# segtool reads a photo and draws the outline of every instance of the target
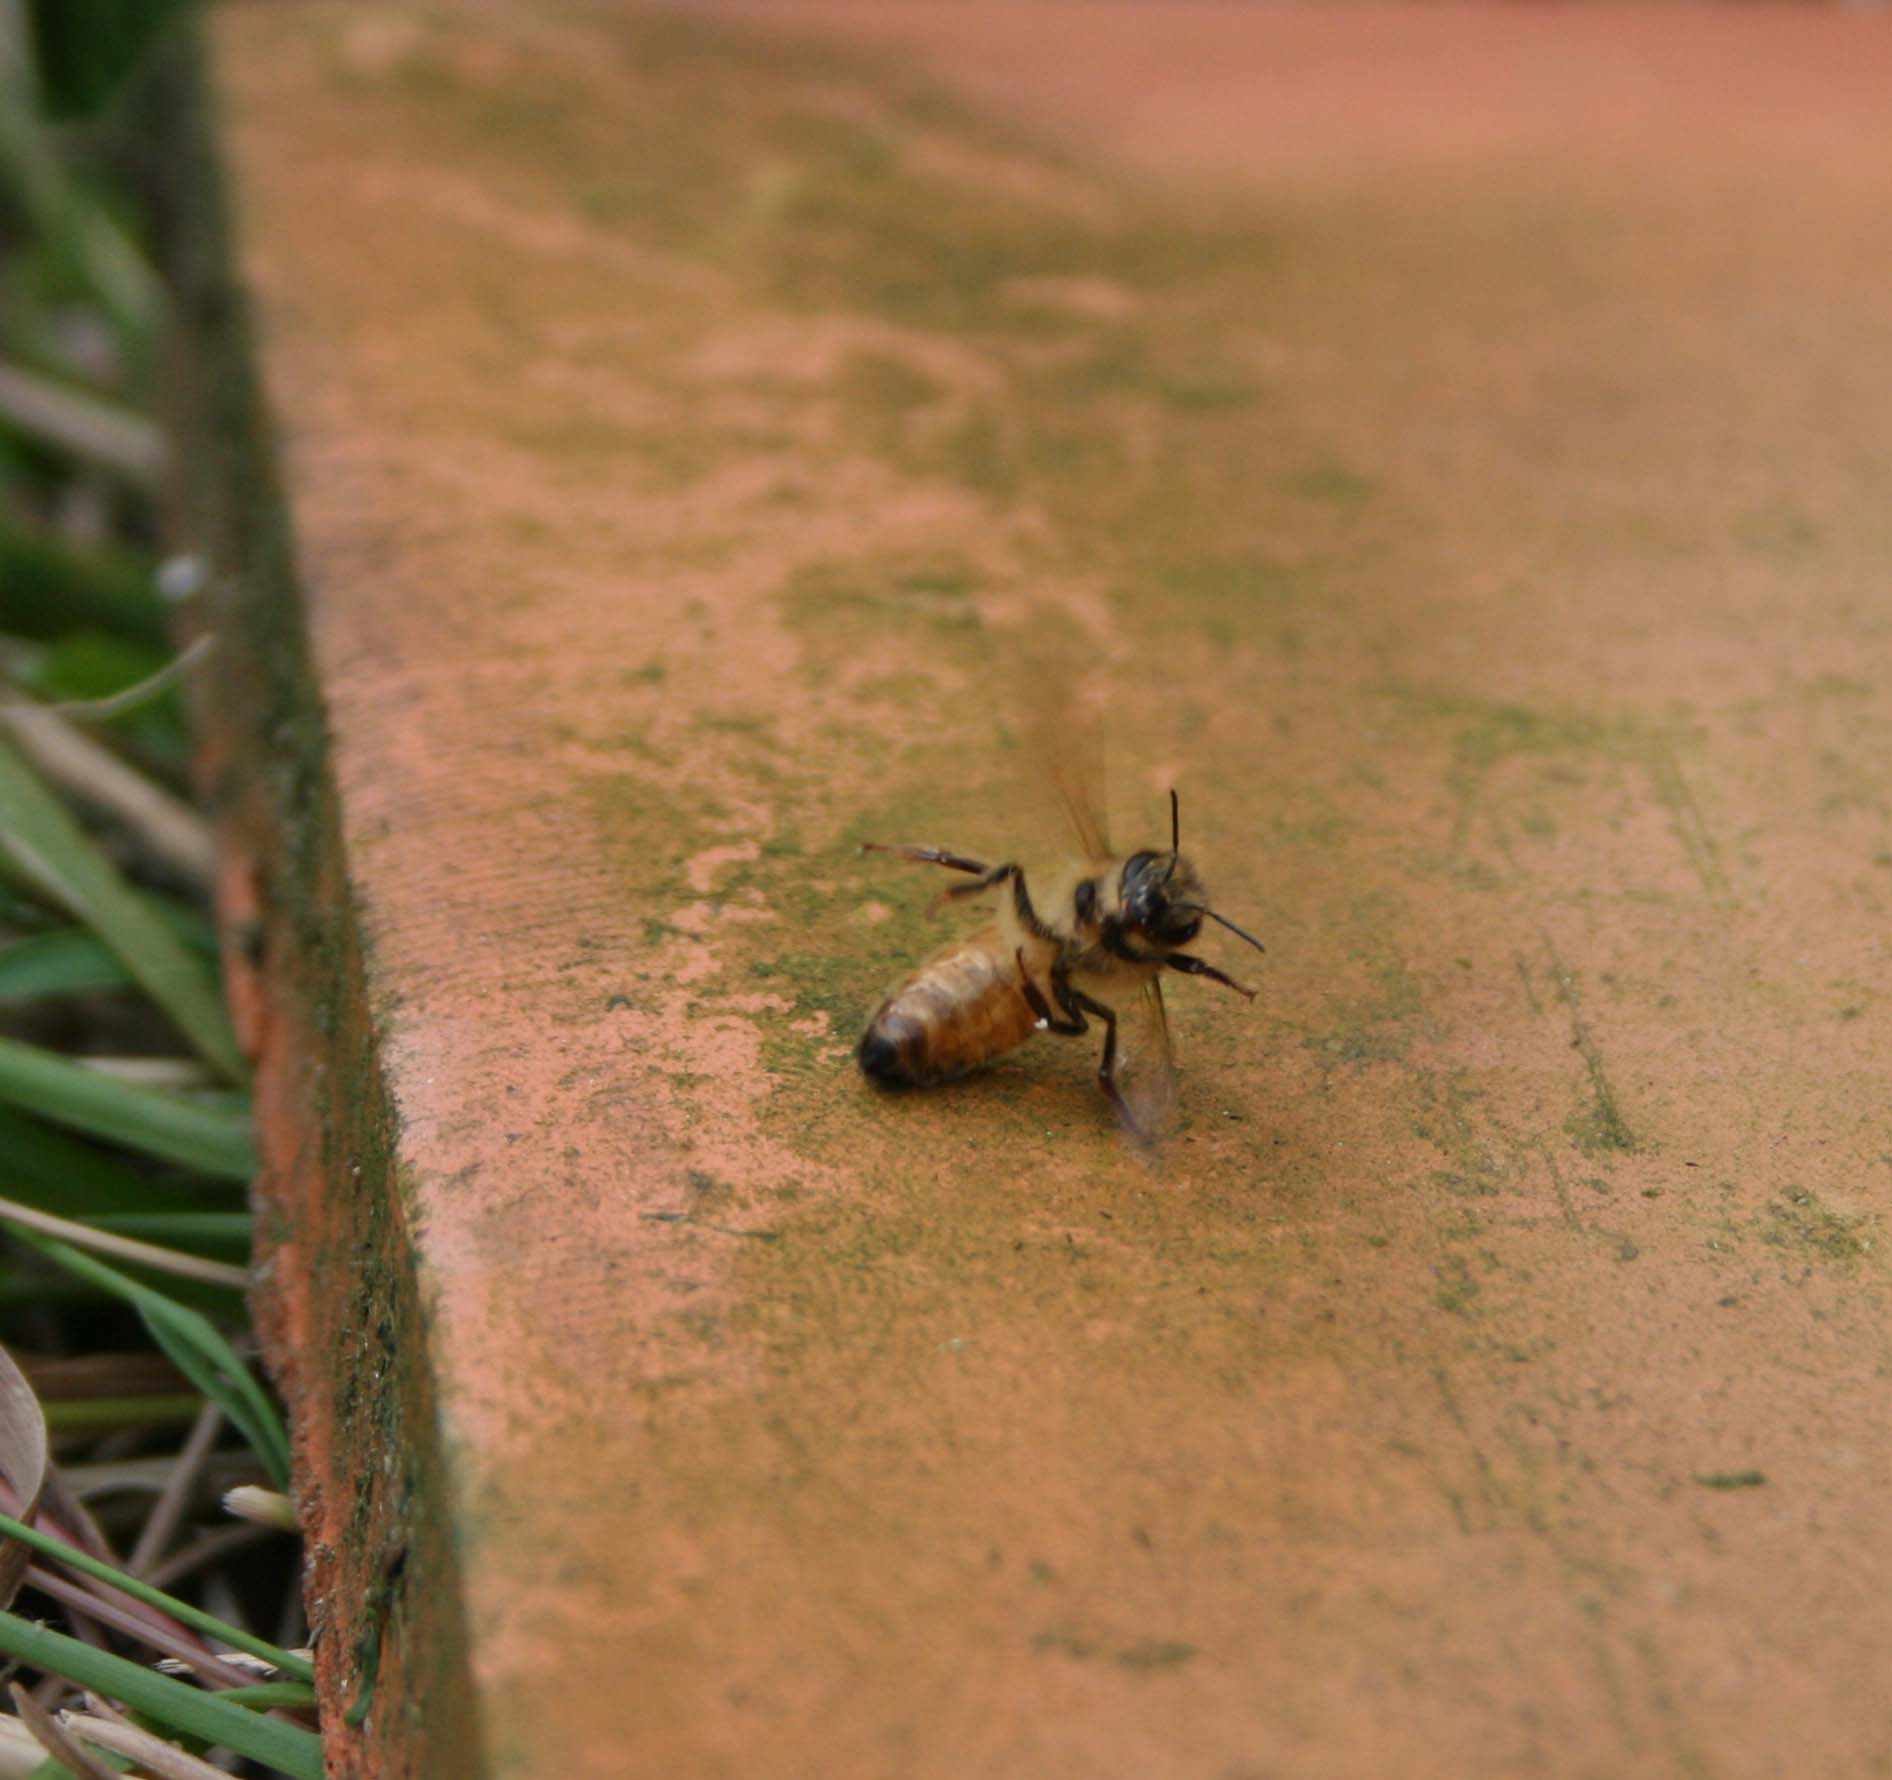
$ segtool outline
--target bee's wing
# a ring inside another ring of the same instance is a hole
[[[1152,976],[1135,994],[1117,1005],[1119,1051],[1117,1081],[1134,1138],[1146,1143],[1162,1135],[1173,1119],[1177,1099],[1176,1074],[1160,980]]]
[[[1053,738],[1041,746],[1048,776],[1088,859],[1107,859],[1111,854],[1104,813],[1105,801],[1101,753],[1094,751],[1081,755],[1073,744]]]
[[[1028,653],[1028,693],[1023,700],[1025,740],[1033,771],[1052,788],[1086,857],[1099,860],[1111,856],[1106,815],[1105,710],[1101,684],[1085,681],[1068,652],[1041,646]]]

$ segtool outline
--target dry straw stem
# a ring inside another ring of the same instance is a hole
[[[146,1578],[170,1545],[225,1423],[221,1409],[213,1400],[205,1402],[180,1451],[177,1462],[146,1518],[125,1566],[133,1573]]]
[[[283,1685],[300,1688],[312,1693],[312,1686],[308,1683],[280,1683],[272,1680],[281,1673],[276,1666],[246,1652],[230,1652],[223,1659],[232,1667],[242,1669],[249,1678],[242,1692],[244,1698],[252,1698],[256,1686]],[[191,1663],[180,1659],[164,1658],[156,1665],[163,1674],[185,1677],[194,1673]],[[289,1653],[313,1661],[312,1648]]]
[[[23,1722],[11,1716],[0,1714],[0,1780],[27,1780],[43,1771],[46,1765],[46,1753]]]
[[[130,1759],[161,1780],[229,1780],[226,1772],[130,1723],[96,1695],[86,1695],[88,1713],[62,1712],[61,1722],[74,1736]]]
[[[115,471],[143,488],[155,486],[163,472],[168,454],[162,429],[141,416],[14,365],[0,363],[0,419],[73,456]]]
[[[146,677],[111,694],[92,699],[63,700],[38,706],[42,710],[81,720],[104,720],[123,715],[143,705],[180,679],[213,649],[215,638],[210,632],[197,637],[165,664]]]
[[[209,1530],[152,1566],[146,1579],[155,1587],[168,1589],[184,1576],[215,1562],[232,1552],[263,1541],[274,1535],[279,1529],[246,1523]]]
[[[96,1761],[70,1738],[62,1724],[53,1718],[17,1681],[8,1687],[17,1714],[35,1739],[52,1759],[61,1764],[77,1780],[117,1780],[116,1771]]]
[[[58,1238],[76,1246],[178,1277],[240,1291],[250,1284],[246,1270],[228,1263],[221,1263],[105,1232],[8,1200],[0,1199],[0,1219]]]
[[[199,1091],[217,1087],[216,1079],[203,1065],[190,1058],[88,1055],[75,1059],[84,1068],[134,1086],[172,1093]]]
[[[36,1565],[29,1568],[26,1579],[34,1589],[67,1607],[78,1622],[88,1621],[143,1644],[161,1654],[189,1664],[192,1671],[225,1687],[243,1684],[242,1672],[229,1667],[198,1636],[149,1609],[140,1611],[111,1596],[102,1584],[76,1582]]]
[[[81,1500],[108,1493],[131,1492],[155,1493],[161,1490],[177,1462],[176,1454],[159,1454],[71,1464],[61,1467],[59,1474]],[[222,1493],[235,1478],[251,1476],[255,1469],[255,1460],[246,1453],[228,1450],[216,1453],[207,1467],[207,1486],[212,1493]]]
[[[203,892],[211,887],[215,867],[214,844],[209,824],[188,805],[83,732],[59,711],[16,695],[0,705],[0,714],[19,747],[51,782],[128,829],[142,849]]]

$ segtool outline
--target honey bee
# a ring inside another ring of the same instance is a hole
[[[869,843],[862,848],[969,874],[971,880],[945,892],[955,900],[997,889],[1001,894],[998,920],[948,946],[899,982],[870,1019],[856,1052],[868,1080],[885,1089],[928,1086],[955,1078],[1010,1051],[1042,1030],[1076,1038],[1100,1022],[1105,1036],[1097,1079],[1134,1138],[1146,1142],[1158,1135],[1174,1103],[1174,1068],[1160,983],[1165,970],[1210,979],[1253,1000],[1256,992],[1184,949],[1212,919],[1261,952],[1262,943],[1211,908],[1200,876],[1180,851],[1179,801],[1171,791],[1171,847],[1116,854],[1093,803],[1072,780],[1061,775],[1057,786],[1083,852],[1030,885],[1018,863],[993,864],[933,846]]]

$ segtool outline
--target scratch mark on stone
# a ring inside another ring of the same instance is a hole
[[[1462,1498],[1453,1492],[1451,1499],[1462,1529],[1467,1532],[1492,1530],[1498,1524],[1501,1514],[1509,1505],[1506,1492],[1484,1450],[1472,1433],[1445,1368],[1434,1367],[1433,1377],[1447,1416],[1460,1435],[1472,1459],[1478,1482],[1478,1495],[1486,1512],[1481,1526],[1473,1527]]]
[[[1719,847],[1684,776],[1671,740],[1659,735],[1650,738],[1645,747],[1645,761],[1656,797],[1667,810],[1673,830],[1709,897],[1720,906],[1733,907],[1736,901]]]
[[[1516,969],[1528,1003],[1533,1013],[1541,1016],[1544,1010],[1532,982],[1527,962],[1521,953],[1513,956]]]
[[[687,1212],[647,1212],[640,1214],[643,1221],[687,1226],[719,1234],[771,1242],[780,1240],[781,1231],[767,1229],[748,1229],[705,1221]]]
[[[1622,1115],[1599,1048],[1581,1012],[1581,999],[1574,974],[1564,965],[1547,933],[1542,938],[1551,963],[1554,984],[1571,1017],[1572,1044],[1582,1057],[1589,1080],[1594,1105],[1588,1111],[1566,1124],[1572,1138],[1587,1152],[1610,1150],[1628,1152],[1637,1149],[1637,1142]]]
[[[1553,1154],[1547,1147],[1543,1152],[1557,1201],[1565,1223],[1574,1231],[1581,1233],[1584,1227]]]

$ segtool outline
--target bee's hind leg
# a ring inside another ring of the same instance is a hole
[[[1055,930],[1044,923],[1037,914],[1029,893],[1023,868],[1014,862],[990,868],[974,883],[950,886],[945,895],[950,898],[966,897],[1002,883],[1009,878],[1012,885],[1014,909],[1020,925],[1028,932],[1041,939],[1056,940],[1058,936]]]
[[[873,843],[862,843],[861,851],[885,852],[915,862],[937,864],[972,875],[972,882],[949,885],[943,894],[947,900],[958,900],[978,895],[1011,880],[1014,906],[1020,921],[1027,931],[1041,938],[1052,938],[1056,935],[1037,916],[1028,892],[1023,867],[1009,862],[990,867],[979,861],[938,848],[918,845]]]
[[[1015,910],[1021,923],[1027,931],[1041,938],[1055,938],[1055,934],[1037,915],[1028,892],[1024,870],[1018,864],[1009,862],[994,866],[942,849],[921,845],[873,843],[861,844],[861,852],[884,852],[915,862],[936,864],[972,875],[972,882],[950,885],[944,893],[946,898],[956,900],[978,895],[1011,880]]]
[[[920,845],[865,842],[859,851],[888,853],[913,862],[938,864],[953,870],[974,874],[986,878],[991,877],[991,869],[982,862],[938,848]],[[973,887],[955,887],[955,893],[969,893]],[[1001,873],[1010,868],[999,868]]]
[[[944,893],[947,898],[957,900],[975,896],[1012,878],[1018,890],[1023,890],[1023,873],[1015,864],[1007,863],[988,868],[981,868],[980,874],[972,882],[949,885]]]

